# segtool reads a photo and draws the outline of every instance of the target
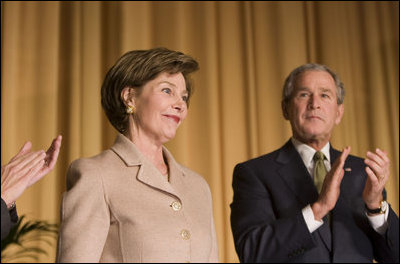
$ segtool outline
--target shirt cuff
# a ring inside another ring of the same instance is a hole
[[[313,232],[321,226],[324,224],[323,220],[320,221],[316,220],[315,220],[313,212],[310,205],[308,205],[302,209],[302,213],[309,231],[311,233]]]
[[[389,211],[389,207],[384,214],[379,214],[371,216],[366,212],[365,213],[373,229],[378,233],[382,235],[386,232],[388,225],[388,220],[387,222]]]

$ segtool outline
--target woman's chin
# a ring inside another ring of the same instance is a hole
[[[164,134],[163,136],[163,140],[164,142],[162,143],[166,143],[171,140],[175,138],[176,134],[176,129],[173,133],[172,131]]]

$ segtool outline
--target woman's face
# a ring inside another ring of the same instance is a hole
[[[187,103],[188,93],[186,89],[186,84],[182,73],[171,74],[164,72],[162,72],[154,79],[144,85],[140,94],[134,100],[136,109],[135,114],[135,122],[138,134],[136,135],[139,139],[145,137],[158,144],[162,144],[174,138],[177,129],[182,122],[186,118],[187,112]]]

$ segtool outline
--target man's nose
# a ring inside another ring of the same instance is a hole
[[[309,103],[310,104],[308,104],[311,109],[315,109],[320,107],[320,101],[317,95],[313,94],[310,96]]]

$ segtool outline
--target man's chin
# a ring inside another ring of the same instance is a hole
[[[322,133],[318,131],[313,130],[311,131],[305,131],[300,135],[296,136],[299,137],[302,141],[306,142],[319,140],[319,139],[323,138]]]

